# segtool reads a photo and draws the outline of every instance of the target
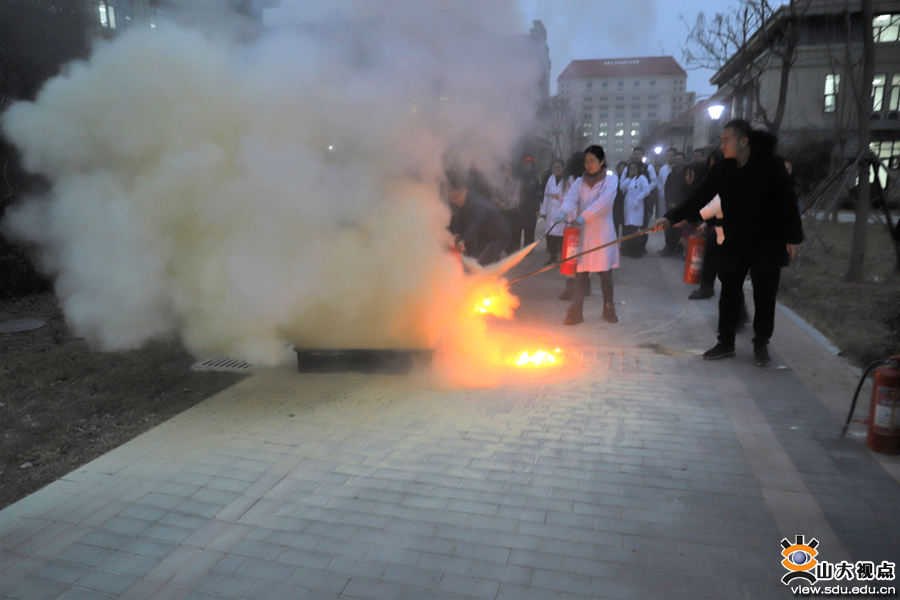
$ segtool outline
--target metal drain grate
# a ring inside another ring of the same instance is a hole
[[[248,362],[229,358],[219,357],[213,357],[194,364],[190,369],[198,371],[213,371],[234,372],[245,373],[250,372],[255,368],[253,364]]]

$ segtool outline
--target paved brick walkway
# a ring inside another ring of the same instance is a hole
[[[261,372],[1,512],[3,561],[0,594],[5,598],[357,598],[361,599],[740,598],[792,597],[781,583],[780,539],[801,534],[819,539],[820,560],[900,561],[900,470],[897,459],[870,454],[860,442],[859,425],[848,439],[836,437],[856,381],[852,373],[784,316],[778,316],[771,369],[753,367],[748,333],[740,335],[737,358],[708,364],[698,354],[714,343],[716,301],[689,302],[678,261],[649,257],[625,262],[615,275],[620,324],[601,322],[599,297],[589,297],[585,325],[564,328],[559,275],[547,274],[515,284],[523,303],[514,322],[497,325],[509,335],[562,348],[566,363],[552,370],[509,371],[495,390],[434,391],[407,377],[351,375],[299,375],[293,367]],[[540,253],[518,268],[523,273],[544,263]]]

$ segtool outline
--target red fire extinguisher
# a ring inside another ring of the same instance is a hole
[[[704,251],[705,253],[705,238],[702,236],[693,236],[688,239],[684,276],[684,282],[688,284],[699,284],[701,279]]]
[[[888,362],[875,370],[873,385],[873,390],[868,427],[867,446],[874,451],[882,453],[895,455],[900,454],[900,355],[889,358]]]
[[[580,245],[580,228],[574,227],[566,227],[563,233],[562,256],[563,260],[579,253]],[[560,273],[564,275],[576,275],[577,259],[564,262],[560,266]]]

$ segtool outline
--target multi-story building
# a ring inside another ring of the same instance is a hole
[[[82,0],[93,16],[93,34],[107,36],[135,28],[154,28],[166,22],[176,22],[189,25],[198,25],[208,30],[216,31],[247,40],[258,37],[263,24],[263,10],[277,4],[279,0],[227,0],[199,2],[195,0]]]
[[[669,121],[686,112],[695,102],[695,93],[686,90],[687,74],[672,56],[579,60],[572,61],[558,78],[558,95],[567,98],[581,120],[584,145],[601,144],[609,156],[608,164],[628,157],[633,147],[640,144],[643,137],[658,123]]]
[[[830,140],[848,156],[858,156],[857,134],[859,79],[862,70],[863,32],[860,0],[808,0],[794,4],[798,24],[796,53],[787,80],[785,109],[778,133],[785,148],[811,138]],[[741,51],[733,55],[710,79],[718,88],[713,100],[726,108],[720,121],[743,117],[756,126],[763,126],[762,111],[771,117],[775,112],[781,87],[781,60],[772,55],[784,39],[791,13],[789,6],[782,6],[753,35]],[[894,170],[900,165],[900,3],[896,0],[873,0],[874,76],[872,83],[873,112],[870,117],[872,150]],[[708,116],[699,111],[696,143],[710,141],[705,136],[708,128],[700,125]]]

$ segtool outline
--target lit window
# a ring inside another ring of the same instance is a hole
[[[893,75],[891,92],[888,109],[892,111],[900,110],[900,75]]]
[[[873,38],[876,43],[897,42],[900,37],[900,14],[882,14],[874,17],[873,22]]]
[[[633,137],[634,137],[638,135],[638,130],[634,129],[630,131],[630,135]]]
[[[607,136],[607,132],[602,130],[598,133],[599,137],[603,138]]]
[[[617,127],[615,128],[620,128],[624,127],[624,122],[616,122],[615,126]]]
[[[604,129],[608,128],[608,122],[604,121],[603,121],[599,123],[600,128]]]
[[[624,130],[623,130],[620,129],[615,132],[615,136],[618,137],[622,137],[624,134]]]
[[[839,90],[840,78],[840,74],[827,74],[825,79],[824,102],[824,113],[831,113],[836,111],[836,100]]]
[[[886,76],[885,74],[878,74],[873,80],[872,87],[873,111],[881,111],[882,109]]]
[[[98,3],[99,20],[102,27],[113,29],[117,28],[116,19],[115,7],[111,6],[104,0],[103,0]]]

